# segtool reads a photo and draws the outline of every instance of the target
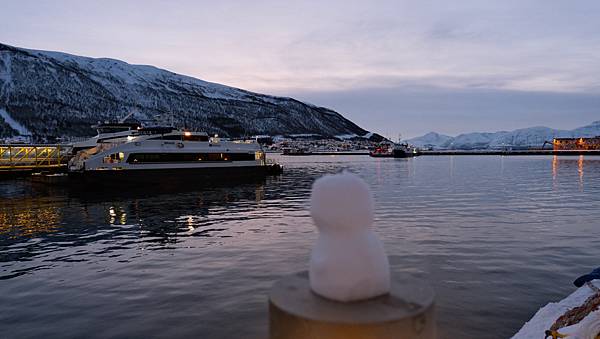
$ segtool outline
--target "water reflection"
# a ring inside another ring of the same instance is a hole
[[[54,188],[50,189],[33,187],[29,197],[7,197],[3,199],[3,207],[0,211],[0,262],[9,260],[16,261],[48,254],[46,243],[51,250],[61,250],[53,245],[58,242],[75,244],[79,246],[100,241],[119,238],[154,244],[176,244],[187,236],[211,237],[218,236],[227,236],[226,228],[214,226],[219,223],[208,219],[212,212],[226,219],[226,210],[238,205],[259,204],[265,196],[264,183],[250,183],[231,186],[208,187],[200,191],[193,190],[177,194],[176,198],[161,192],[119,195],[103,193],[85,195],[67,190]],[[243,220],[253,217],[239,214],[235,217]],[[27,239],[37,238],[39,240],[29,244]],[[36,197],[40,194],[51,194],[51,196]],[[31,185],[24,181],[18,185]],[[10,257],[3,256],[10,252]]]
[[[61,220],[61,207],[65,206],[60,204],[54,204],[47,198],[16,198],[14,199],[2,199],[3,206],[0,210],[0,240],[4,237],[11,239],[22,237],[32,237],[53,232],[58,228]]]
[[[597,173],[600,169],[600,161],[597,157],[580,155],[576,158],[572,157],[565,157],[553,156],[551,164],[552,187],[555,191],[572,183],[577,183],[577,187],[580,192],[583,192],[586,185],[586,181],[590,178],[586,178],[586,173]],[[593,176],[591,179],[594,180]]]
[[[558,156],[556,155],[554,155],[552,161],[552,172],[553,186],[553,190],[556,190],[557,183],[558,169]]]
[[[583,181],[584,170],[583,172],[584,166],[584,156],[582,155],[580,155],[578,160],[578,164],[579,182],[579,187],[582,192],[583,188],[584,179]]]

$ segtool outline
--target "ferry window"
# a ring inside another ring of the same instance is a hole
[[[179,135],[169,135],[165,136],[161,135],[156,137],[148,138],[148,140],[182,140],[181,136]]]
[[[211,153],[207,154],[208,161],[221,161],[222,159],[222,153]]]
[[[130,163],[147,163],[170,162],[189,162],[206,161],[210,162],[229,161],[254,161],[256,156],[252,153],[134,153],[129,155],[127,162]]]
[[[208,142],[210,138],[206,135],[167,135],[165,136],[159,136],[150,138],[147,140],[174,140],[193,141]]]
[[[255,155],[250,153],[231,153],[233,154],[229,154],[231,162],[232,161],[251,161],[255,160]]]
[[[126,131],[130,130],[130,127],[128,126],[107,126],[105,127],[101,127],[97,129],[98,132],[102,134],[107,133],[114,133]]]
[[[120,153],[114,153],[104,157],[103,159],[103,163],[119,163],[123,161],[125,156],[123,152],[118,152]]]
[[[185,135],[184,133],[183,140],[188,141],[195,141],[208,142],[209,138],[207,135]]]

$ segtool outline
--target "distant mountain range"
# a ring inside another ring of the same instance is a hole
[[[461,134],[455,137],[440,134],[433,132],[428,133],[422,136],[406,140],[410,143],[419,147],[432,147],[438,149],[482,149],[512,147],[541,147],[545,141],[551,142],[553,138],[568,137],[591,137],[600,136],[600,121],[596,121],[588,125],[571,130],[561,130],[544,127],[535,127],[513,130],[515,131],[503,131],[491,133],[471,133]]]
[[[134,111],[137,120],[151,120],[157,115],[165,116],[177,126],[219,134],[223,136],[313,134],[324,136],[374,136],[334,111],[305,103],[292,98],[264,95],[205,81],[174,73],[151,66],[133,65],[114,59],[82,57],[63,53],[23,49],[0,44],[0,138],[28,132],[38,136],[86,136],[95,134],[90,125],[106,120],[113,120]]]

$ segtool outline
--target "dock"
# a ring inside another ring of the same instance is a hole
[[[530,149],[526,150],[432,150],[427,150],[419,151],[418,155],[427,156],[472,155],[488,155],[511,156],[540,155],[573,156],[587,155],[591,156],[593,155],[597,156],[600,155],[600,150],[577,150]],[[357,151],[317,151],[300,154],[287,154],[290,156],[321,156],[344,155],[369,155],[369,152]]]
[[[69,152],[71,148],[69,145],[49,144],[0,144],[0,177],[27,175],[33,172],[37,172],[41,171],[54,173],[66,171],[67,165],[69,158]]]
[[[425,151],[420,151],[420,155],[429,155],[433,156],[446,155],[489,155],[512,156],[537,155],[575,156],[586,155],[600,155],[600,150],[561,150],[545,149],[547,150],[539,149],[529,149],[527,150],[447,150]]]
[[[316,151],[311,153],[309,154],[311,155],[369,155],[369,151]]]

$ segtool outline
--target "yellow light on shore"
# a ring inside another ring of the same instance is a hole
[[[188,131],[185,131],[184,134],[184,136],[188,137],[192,135],[192,133]]]

